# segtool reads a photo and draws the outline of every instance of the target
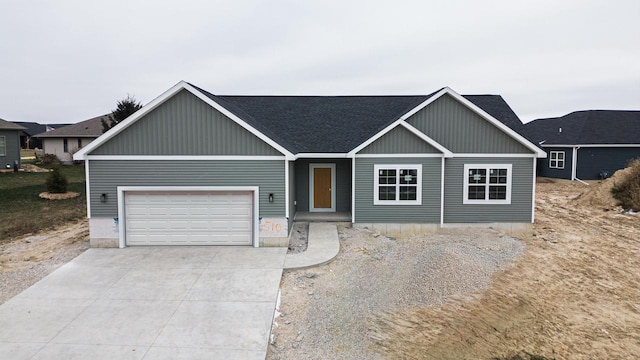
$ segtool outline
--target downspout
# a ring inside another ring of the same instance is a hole
[[[356,192],[355,194],[356,188],[356,158],[355,153],[352,158],[352,170],[351,203],[351,221],[353,225],[355,222],[355,216]]]
[[[589,186],[590,185],[586,182],[577,178],[577,170],[578,150],[581,148],[578,146],[574,147],[573,146],[573,151],[572,158],[573,156],[572,167],[572,180],[578,181],[579,182],[585,185]]]

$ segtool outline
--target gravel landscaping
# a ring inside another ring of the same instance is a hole
[[[281,298],[280,315],[274,323],[274,340],[269,350],[268,359],[353,359],[358,358],[375,359],[384,358],[370,347],[373,341],[368,335],[370,320],[380,314],[415,306],[433,306],[442,304],[453,298],[467,296],[484,288],[489,284],[492,274],[505,267],[525,251],[525,245],[520,241],[493,230],[453,230],[444,234],[425,235],[396,240],[366,229],[359,230],[344,226],[339,226],[341,250],[337,258],[325,266],[299,271],[289,271],[284,274],[281,285]]]

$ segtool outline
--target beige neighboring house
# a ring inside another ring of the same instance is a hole
[[[93,141],[103,133],[102,124],[103,119],[107,120],[110,114],[103,115],[80,122],[35,135],[35,137],[42,139],[44,154],[55,154],[64,164],[71,164],[73,161],[73,154]]]

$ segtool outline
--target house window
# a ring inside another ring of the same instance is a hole
[[[64,153],[68,153],[68,140],[67,138],[63,138],[63,151]]]
[[[565,163],[565,152],[563,151],[550,151],[549,166],[551,168],[560,169],[564,169]]]
[[[418,164],[413,164],[409,165],[374,165],[374,205],[421,205],[422,201],[421,191],[422,189],[422,182],[421,175],[422,165]]]
[[[77,141],[77,149],[81,149],[82,147],[82,142],[81,138],[78,138]]]
[[[6,137],[4,136],[0,136],[0,156],[6,156]]]
[[[511,188],[512,164],[464,164],[464,179],[463,204],[511,204]]]

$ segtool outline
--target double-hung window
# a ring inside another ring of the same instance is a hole
[[[563,151],[550,151],[549,163],[549,167],[551,168],[558,169],[564,169],[565,163],[565,152]]]
[[[6,137],[4,136],[0,136],[0,156],[6,156]]]
[[[421,205],[422,193],[422,164],[398,165],[388,165],[374,165],[374,205]]]
[[[63,151],[64,153],[68,153],[69,151],[68,144],[68,140],[67,138],[63,138]]]
[[[511,204],[511,188],[512,168],[512,164],[464,164],[464,175],[463,204]]]

